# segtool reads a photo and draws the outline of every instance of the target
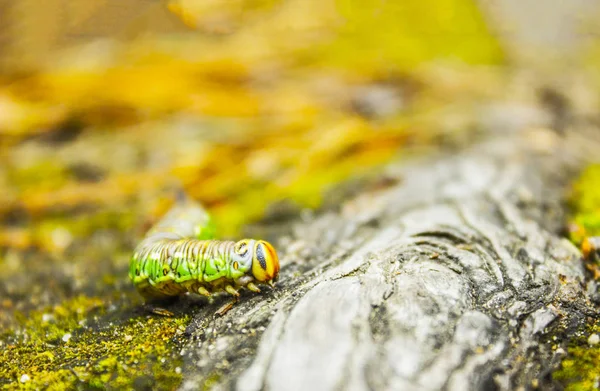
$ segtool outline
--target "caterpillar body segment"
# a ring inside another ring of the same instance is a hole
[[[129,276],[134,285],[143,297],[148,300],[162,299],[190,292],[208,296],[214,293],[223,291],[239,297],[238,289],[244,287],[255,292],[261,292],[256,284],[263,283],[272,285],[279,273],[279,263],[276,251],[271,244],[262,240],[244,239],[237,242],[201,239],[214,234],[214,229],[209,216],[200,206],[190,201],[186,201],[185,205],[174,208],[149,231],[147,236],[136,248],[130,262]]]
[[[150,229],[146,235],[145,241],[151,241],[166,238],[195,238],[201,240],[215,239],[216,230],[215,225],[211,217],[206,210],[192,200],[188,198],[173,207]]]

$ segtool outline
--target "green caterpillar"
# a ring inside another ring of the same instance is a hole
[[[142,241],[136,248],[130,262],[129,276],[137,290],[147,300],[162,299],[188,292],[209,296],[214,293],[224,291],[239,297],[238,289],[244,287],[255,292],[261,292],[256,283],[265,283],[272,286],[279,273],[279,261],[276,251],[270,243],[262,240],[244,239],[237,242],[214,240],[214,224],[205,210],[198,204],[188,199],[173,208],[150,230]]]

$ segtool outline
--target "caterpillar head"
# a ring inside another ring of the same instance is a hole
[[[277,254],[275,250],[271,244],[265,241],[261,240],[244,239],[235,244],[234,250],[237,255],[244,259],[244,266],[251,270],[251,274],[257,282],[270,282],[277,278],[279,271],[279,262]]]

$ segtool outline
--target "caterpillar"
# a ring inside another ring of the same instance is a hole
[[[199,204],[187,199],[174,207],[150,230],[136,248],[130,260],[129,277],[140,294],[148,301],[157,300],[180,295],[189,292],[210,296],[217,292],[226,292],[237,298],[239,294],[238,290],[243,287],[255,292],[260,292],[259,284],[274,285],[279,273],[279,262],[277,254],[273,246],[265,240],[243,239],[238,242],[214,240],[214,225],[209,215]]]

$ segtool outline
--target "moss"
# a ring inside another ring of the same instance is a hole
[[[589,346],[587,339],[593,333],[600,333],[600,325],[597,324],[592,326],[586,335],[573,341],[568,349],[568,354],[567,358],[563,360],[560,368],[553,373],[553,378],[561,382],[567,391],[574,391],[597,390],[600,383],[600,366],[597,364],[600,363],[600,345]]]
[[[218,372],[214,372],[205,379],[203,386],[203,391],[208,391],[212,389],[215,385],[219,384],[220,378],[221,380],[221,376]]]
[[[181,375],[175,369],[183,363],[177,348],[176,337],[184,331],[189,319],[188,315],[170,318],[145,316],[134,316],[126,311],[120,313],[122,321],[109,322],[107,318],[115,316],[106,312],[106,305],[100,298],[79,297],[43,312],[32,313],[27,318],[21,317],[20,326],[2,336],[5,345],[0,353],[0,383],[4,389],[35,389],[48,388],[62,389],[85,388],[110,389],[143,388],[145,384],[155,389],[175,389],[181,380]]]
[[[86,316],[95,312],[96,310],[101,311],[103,306],[103,301],[98,298],[82,296],[78,296],[68,301],[50,308],[40,311],[33,312],[26,315],[17,313],[15,316],[21,322],[22,326],[12,337],[13,340],[23,342],[44,340],[51,341],[59,339],[65,335],[80,327],[81,323],[85,321]]]
[[[95,232],[99,230],[114,230],[120,232],[126,232],[136,225],[136,216],[135,212],[124,210],[107,209],[109,210],[101,210],[91,213],[84,213],[77,215],[70,214],[66,216],[62,215],[58,216],[49,216],[38,222],[31,231],[33,241],[42,251],[59,252],[63,250],[75,241],[87,238]]]
[[[580,246],[586,237],[595,236],[600,236],[600,165],[589,165],[574,183],[569,198],[569,204],[571,208],[571,222],[569,232],[571,241]],[[599,389],[600,381],[600,345],[590,346],[587,341],[590,334],[600,334],[600,324],[596,323],[588,328],[582,337],[573,340],[568,348],[568,356],[563,360],[560,368],[553,373],[553,378],[564,384],[567,390],[578,391]],[[588,263],[588,267],[592,270],[598,270],[594,264]]]
[[[573,215],[572,220],[574,225],[570,230],[571,239],[579,245],[585,236],[600,236],[600,165],[595,164],[587,167],[574,184],[572,190],[570,197],[570,204]]]
[[[21,192],[34,187],[36,191],[61,188],[70,179],[66,167],[55,161],[49,160],[42,160],[34,164],[27,166],[18,166],[8,171],[8,178],[12,185]]]
[[[414,1],[392,2],[373,2],[366,0],[336,0],[336,8],[345,22],[339,26],[337,37],[316,56],[323,64],[349,68],[362,73],[372,72],[387,67],[407,68],[432,59],[449,56],[473,63],[496,63],[502,59],[502,52],[497,41],[490,33],[475,2],[459,0],[441,0],[434,9],[422,2]],[[429,26],[425,30],[419,26]]]

